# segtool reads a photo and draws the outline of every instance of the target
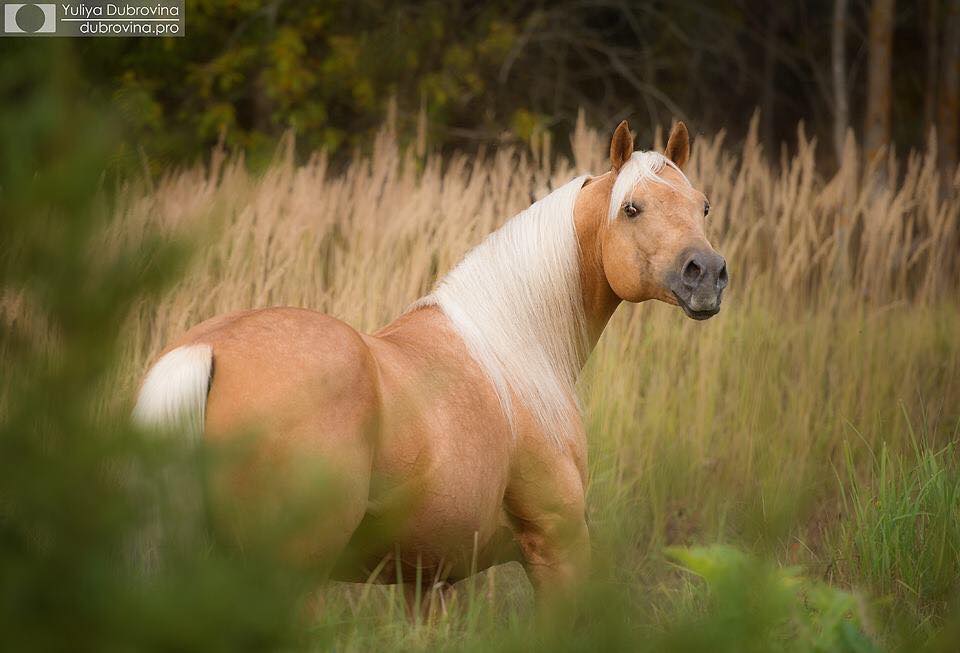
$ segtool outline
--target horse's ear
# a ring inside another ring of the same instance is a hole
[[[625,120],[619,124],[614,133],[611,143],[610,150],[610,154],[612,169],[615,173],[619,171],[626,161],[631,157],[634,147],[633,137],[630,131],[627,121]]]
[[[689,133],[683,121],[679,121],[672,127],[664,153],[678,168],[682,169],[688,161],[690,154],[690,148]]]

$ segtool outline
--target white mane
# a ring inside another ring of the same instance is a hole
[[[580,280],[578,243],[574,225],[574,203],[587,176],[581,176],[565,184],[508,221],[473,249],[442,280],[432,293],[413,306],[436,305],[442,309],[474,358],[490,377],[505,413],[513,426],[514,416],[511,406],[511,393],[528,408],[541,427],[560,444],[564,442],[577,409],[574,385],[586,355],[586,332]]]
[[[574,224],[574,202],[588,176],[579,176],[519,213],[469,252],[442,280],[431,294],[417,301],[411,309],[435,304],[444,312],[474,358],[488,375],[511,426],[516,426],[510,398],[515,396],[532,414],[539,426],[561,447],[571,433],[570,426],[577,409],[575,383],[588,353],[579,264],[579,247]],[[613,217],[627,194],[639,183],[649,181],[670,184],[658,175],[667,164],[679,171],[665,156],[655,152],[634,152],[617,177],[611,197],[610,213]]]

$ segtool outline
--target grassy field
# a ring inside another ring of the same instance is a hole
[[[680,614],[707,612],[700,588],[665,557],[666,546],[730,543],[778,566],[799,566],[805,576],[854,592],[869,636],[886,645],[934,635],[948,620],[960,573],[960,471],[956,446],[960,416],[960,205],[928,153],[862,170],[854,142],[835,177],[817,168],[815,145],[801,137],[797,154],[770,166],[752,138],[742,147],[726,147],[722,134],[697,140],[688,176],[711,198],[710,238],[729,261],[732,282],[720,317],[696,324],[666,305],[624,306],[618,311],[589,363],[580,387],[591,447],[589,500],[599,593],[613,592],[621,635],[670,632]],[[573,141],[574,160],[553,157],[549,140],[535,141],[531,152],[504,151],[443,161],[413,147],[402,152],[387,129],[370,156],[359,156],[344,169],[332,170],[322,152],[305,165],[295,165],[287,147],[261,176],[249,173],[240,159],[216,154],[208,167],[172,172],[146,193],[134,185],[119,195],[108,242],[122,242],[152,229],[200,240],[199,254],[161,302],[142,304],[122,332],[129,335],[122,397],[128,397],[147,360],[187,326],[226,310],[281,304],[308,307],[331,313],[366,331],[385,324],[428,289],[468,248],[543,192],[582,171],[605,171],[605,138],[583,126]],[[390,591],[373,588],[339,606],[346,621],[334,629],[350,649],[382,644],[461,646],[480,626],[454,610],[426,631],[410,630],[399,610],[386,619],[377,595]],[[518,568],[504,568],[484,577],[483,596],[513,595],[507,615],[523,621],[529,596]]]
[[[960,217],[958,182],[937,176],[934,142],[925,153],[864,169],[852,140],[838,174],[818,169],[815,145],[801,136],[797,152],[770,165],[753,138],[733,147],[720,134],[697,139],[688,174],[712,202],[708,236],[729,262],[731,281],[720,316],[698,324],[662,303],[620,308],[585,369],[579,388],[590,440],[589,520],[594,544],[595,575],[575,613],[546,624],[532,612],[529,587],[518,566],[501,567],[459,587],[454,606],[425,625],[408,622],[394,589],[379,587],[329,589],[304,640],[306,648],[346,650],[422,649],[677,650],[954,650],[960,640],[957,599],[960,586]],[[109,202],[95,208],[106,220],[88,247],[100,257],[147,250],[153,235],[191,243],[195,251],[160,297],[138,300],[118,328],[121,365],[110,378],[109,409],[127,410],[144,366],[165,344],[191,325],[221,312],[270,305],[304,306],[332,314],[365,331],[384,325],[420,296],[476,242],[537,197],[580,172],[605,172],[607,137],[581,125],[573,139],[573,160],[554,155],[549,139],[536,139],[529,151],[506,150],[441,159],[417,144],[403,150],[387,128],[370,153],[334,169],[322,152],[300,166],[287,143],[269,168],[254,175],[240,158],[215,151],[208,166],[173,171],[152,183],[124,182]],[[14,292],[5,295],[4,316],[29,313],[29,304]]]

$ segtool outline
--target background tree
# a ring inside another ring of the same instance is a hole
[[[958,147],[958,131],[960,119],[960,0],[948,0],[945,21],[942,55],[942,69],[939,99],[939,129],[943,167],[946,172],[952,175],[956,168]]]
[[[926,59],[924,101],[924,121],[925,129],[929,129],[937,124],[937,90],[940,75],[939,62],[939,55],[940,45],[939,40],[940,0],[928,0],[924,5],[926,13],[926,24],[924,37],[925,41]]]
[[[869,18],[869,68],[864,136],[865,152],[868,161],[872,161],[890,145],[891,139],[892,48],[893,44],[894,0],[872,0]]]
[[[849,117],[846,60],[846,36],[847,0],[835,0],[833,17],[831,46],[832,50],[832,74],[834,103],[834,122],[833,139],[837,161],[842,159],[844,143],[849,122]]]

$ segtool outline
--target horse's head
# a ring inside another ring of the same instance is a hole
[[[619,299],[634,302],[656,299],[681,307],[687,316],[701,321],[719,313],[722,293],[728,281],[725,259],[709,244],[704,231],[705,219],[709,211],[709,202],[702,192],[693,187],[682,171],[690,155],[689,135],[684,124],[679,121],[671,132],[664,153],[632,151],[635,143],[625,120],[615,131],[610,148],[613,182],[605,228],[600,230],[600,244],[603,270],[609,284]]]

